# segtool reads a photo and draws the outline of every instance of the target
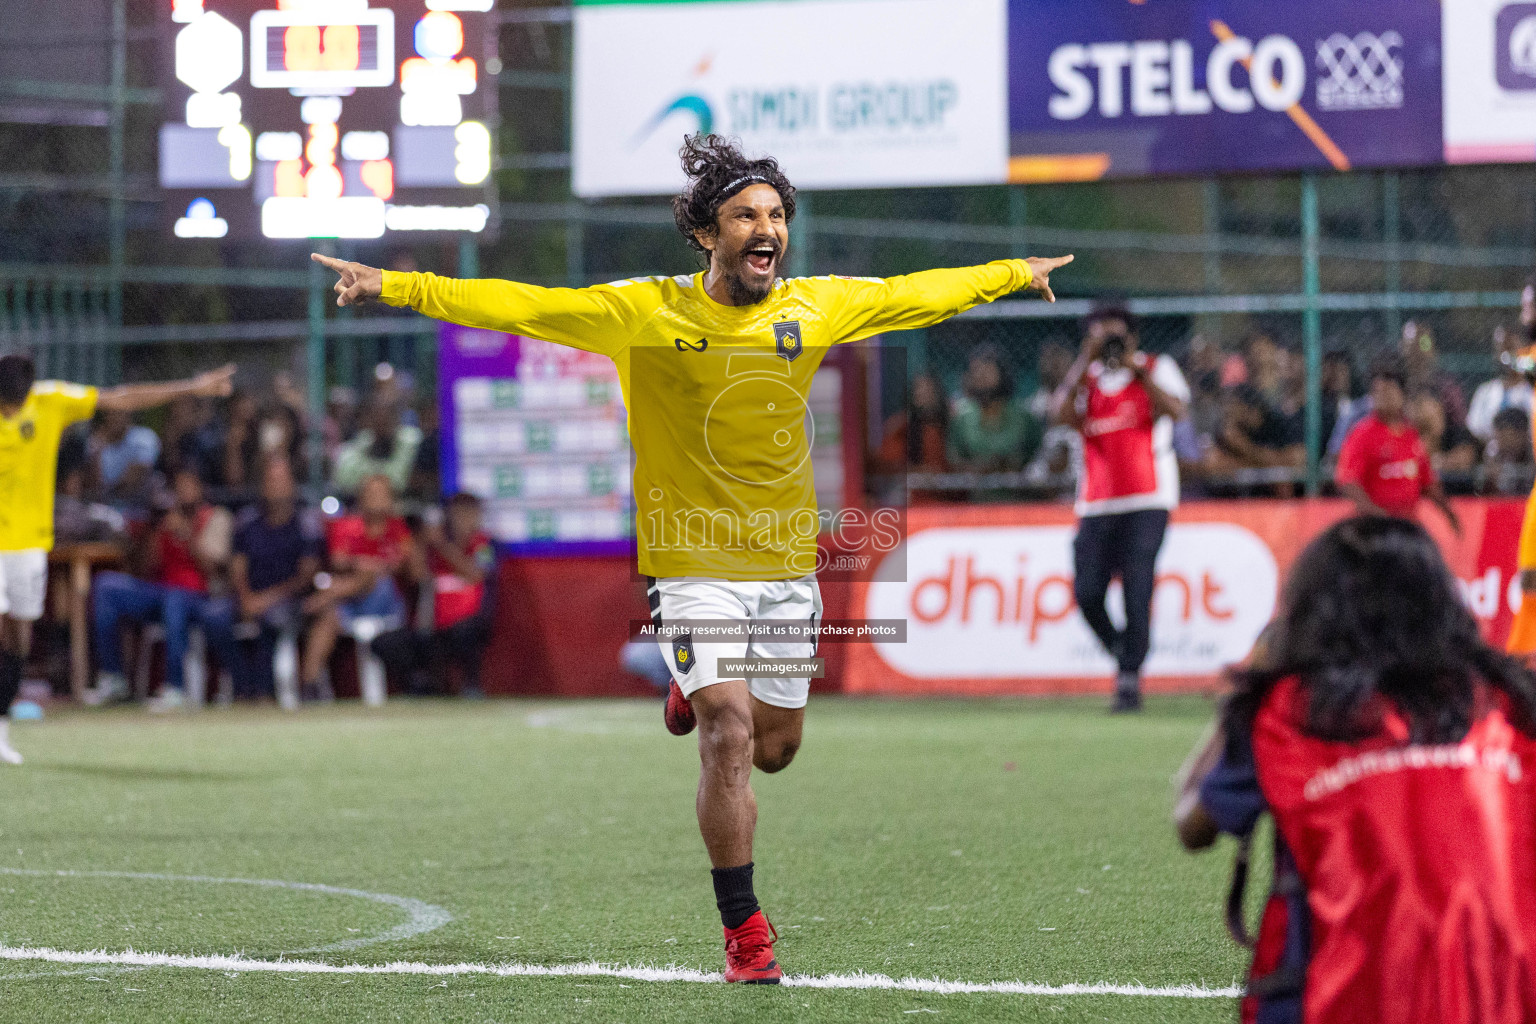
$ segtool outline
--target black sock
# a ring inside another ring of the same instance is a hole
[[[737,867],[712,869],[711,873],[722,922],[726,929],[737,928],[758,911],[759,907],[753,889],[753,863]]]
[[[11,652],[0,651],[0,713],[8,714],[19,690],[23,667],[21,659]]]

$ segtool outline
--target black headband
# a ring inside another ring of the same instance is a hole
[[[726,185],[720,192],[715,204],[716,208],[747,185],[754,184],[773,184],[768,178],[757,174],[748,174],[737,178]]]

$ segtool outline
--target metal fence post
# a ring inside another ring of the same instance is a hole
[[[1310,172],[1302,176],[1301,206],[1304,291],[1303,337],[1306,380],[1305,439],[1307,452],[1306,489],[1308,496],[1317,496],[1320,489],[1320,474],[1323,440],[1321,436],[1321,350],[1322,346],[1320,309],[1319,214],[1316,176]]]
[[[1022,259],[1030,257],[1028,234],[1028,194],[1024,185],[1009,185],[1008,190],[1008,219],[1012,234],[1011,256],[1016,259]]]
[[[109,274],[108,323],[113,329],[123,325],[123,270],[126,260],[125,137],[126,125],[127,27],[127,0],[113,0],[110,64],[109,161]],[[121,374],[120,351],[112,358],[98,339],[88,379],[93,383],[115,383]]]
[[[1401,229],[1400,176],[1396,171],[1385,172],[1382,181],[1383,205],[1383,239],[1388,249],[1385,271],[1385,282],[1388,293],[1396,297],[1401,290]],[[1402,326],[1402,312],[1395,304],[1385,312],[1389,344],[1394,344],[1401,334]]]
[[[811,275],[814,261],[812,218],[812,197],[809,192],[797,192],[795,217],[790,226],[790,237],[788,274],[792,277],[805,277]]]

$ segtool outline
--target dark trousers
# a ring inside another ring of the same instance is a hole
[[[1082,614],[1106,650],[1117,657],[1121,674],[1138,675],[1150,647],[1151,606],[1155,582],[1154,565],[1168,524],[1169,512],[1161,509],[1082,517],[1074,543],[1075,595]],[[1116,629],[1107,614],[1105,598],[1112,579],[1118,575],[1122,582],[1126,619],[1124,632]]]
[[[458,665],[462,674],[461,691],[479,691],[481,661],[490,637],[490,621],[488,616],[477,614],[445,628],[426,631],[404,628],[386,632],[372,641],[372,651],[384,664],[389,675],[405,680],[414,688],[416,674],[426,672],[433,676],[436,692],[449,693],[445,670],[451,665]]]

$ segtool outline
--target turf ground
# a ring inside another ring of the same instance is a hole
[[[669,965],[716,973],[724,960],[704,855],[691,812],[697,761],[693,741],[666,735],[657,703],[495,701],[483,704],[395,703],[379,713],[343,705],[302,712],[215,711],[164,721],[128,711],[68,712],[14,729],[28,764],[0,773],[0,950],[136,951],[295,960],[294,969],[146,967],[15,959],[0,962],[0,1022],[357,1021],[525,1022],[910,1021],[1232,1021],[1231,998],[746,987],[625,977],[302,973],[317,964]],[[1244,968],[1220,921],[1230,851],[1192,859],[1177,849],[1167,824],[1171,776],[1211,713],[1204,699],[1154,699],[1141,719],[1109,719],[1098,702],[812,702],[803,751],[785,774],[755,778],[760,802],[757,893],[780,932],[779,959],[789,973],[819,976],[860,972],[949,981],[1231,987]],[[243,879],[312,883],[332,889],[253,885]]]

